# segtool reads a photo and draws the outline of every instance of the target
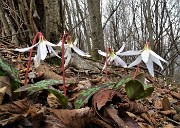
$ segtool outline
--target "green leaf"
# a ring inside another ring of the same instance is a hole
[[[111,87],[112,83],[111,82],[109,83],[105,83],[102,85],[95,86],[91,87],[86,90],[82,91],[81,93],[77,98],[75,102],[75,108],[78,109],[84,104],[88,102],[89,98],[96,92],[100,89],[102,88],[109,87],[107,86]]]
[[[63,81],[59,80],[56,80],[50,79],[48,80],[43,80],[38,82],[34,84],[29,84],[21,87],[14,91],[15,92],[30,91],[33,93],[41,90],[48,90],[48,91],[56,96],[61,104],[62,104],[64,108],[67,108],[67,104],[68,104],[67,98],[63,95],[61,91],[56,89],[52,87],[52,85],[61,84],[63,84]]]
[[[1,70],[8,76],[15,81],[19,83],[21,83],[21,81],[19,79],[19,73],[17,69],[13,67],[9,62],[8,64],[8,60],[7,62],[1,55],[0,58],[0,70]]]
[[[15,92],[30,91],[36,92],[37,91],[45,89],[49,88],[47,87],[50,86],[58,84],[63,84],[63,81],[59,80],[56,80],[50,79],[48,80],[43,80],[38,82],[34,84],[29,84],[21,87],[14,91]]]
[[[68,101],[66,97],[59,91],[61,90],[58,90],[50,86],[47,90],[51,93],[55,95],[58,99],[60,104],[62,104],[63,108],[67,108],[68,106]]]
[[[137,100],[142,99],[146,97],[151,95],[154,90],[154,88],[152,87],[147,87],[147,85],[145,85],[146,87],[146,89],[144,89],[144,85],[142,84],[143,83],[137,80],[130,80],[130,81],[126,83],[125,88],[127,95],[130,100]]]
[[[142,82],[143,84],[145,81],[145,73],[141,73],[139,74],[134,78]]]
[[[114,85],[113,89],[118,89],[119,88],[126,83],[131,80],[132,80],[132,77],[131,76],[127,76],[122,78]]]

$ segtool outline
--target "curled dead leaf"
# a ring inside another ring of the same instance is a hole
[[[0,106],[2,102],[3,101],[6,90],[6,87],[2,87],[1,89],[0,87]]]
[[[61,109],[63,110],[53,109],[48,109],[46,115],[45,114],[46,119],[45,120],[45,128],[82,128],[86,126],[90,122],[93,117],[93,116],[92,112],[89,107],[87,107],[85,108],[69,110],[67,110]]]
[[[62,106],[58,100],[58,99],[54,94],[50,93],[47,98],[48,105],[52,108],[59,108],[57,107]]]
[[[10,80],[8,76],[0,76],[0,88],[5,87],[6,87],[6,93],[11,97],[12,96],[12,92]]]
[[[164,115],[168,115],[173,114],[173,115],[177,113],[176,110],[168,110],[164,111],[160,111],[158,112]]]

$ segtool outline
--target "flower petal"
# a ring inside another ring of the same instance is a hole
[[[91,56],[82,51],[78,48],[75,46],[74,46],[72,47],[74,51],[78,54],[82,56],[90,57]]]
[[[120,57],[116,55],[115,59],[114,60],[116,64],[121,65],[125,68],[127,67],[127,65]]]
[[[54,50],[51,46],[48,46],[48,49],[51,51],[50,54],[51,52],[59,58],[61,58]]]
[[[152,55],[158,59],[159,59],[164,62],[167,63],[167,61],[165,60],[154,52],[155,51],[150,50],[150,54]]]
[[[102,50],[98,50],[98,53],[101,55],[106,57],[106,53],[101,51]]]
[[[147,63],[145,63],[147,67],[150,74],[154,77],[154,73],[153,62],[151,59],[152,58],[150,58]]]
[[[151,54],[150,55],[151,60],[161,67],[161,68],[163,71],[163,67],[159,59],[154,56]]]
[[[58,46],[62,46],[62,42],[61,39],[57,45]]]
[[[141,49],[140,51],[136,51],[130,50],[132,51],[128,51],[120,53],[115,53],[118,55],[126,56],[131,55],[137,55],[141,54]]]
[[[140,63],[142,59],[141,56],[138,56],[134,62],[133,62],[128,66],[129,68],[139,64]]]
[[[47,45],[43,42],[40,42],[39,46],[38,47],[40,51],[40,55],[42,61],[43,60],[46,58],[48,52],[46,46]]]
[[[46,40],[42,43],[45,43],[47,45],[54,46],[58,46],[58,45],[51,43],[48,41]]]
[[[66,57],[70,54],[72,54],[71,47],[67,47],[65,53],[64,57]]]
[[[39,44],[39,41],[38,43],[30,47],[18,49],[17,47],[14,51],[23,52],[28,51],[33,48]]]
[[[116,54],[120,53],[124,50],[125,46],[125,42],[123,42],[123,44],[121,48],[116,52]]]
[[[36,57],[32,58],[34,59],[34,64],[36,69],[40,64],[40,56],[38,54],[34,56]]]
[[[66,61],[65,59],[65,63],[64,67],[66,67],[69,63],[71,58],[71,54],[68,54]]]
[[[149,50],[144,50],[141,54],[142,60],[145,62],[143,63],[147,63],[149,59]]]

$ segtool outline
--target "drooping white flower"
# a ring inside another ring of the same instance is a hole
[[[53,44],[48,41],[45,39],[44,39],[43,35],[40,35],[39,38],[39,42],[32,46],[27,48],[24,48],[20,49],[16,48],[14,51],[24,52],[28,51],[33,48],[37,46],[38,46],[37,51],[37,55],[35,55],[34,59],[35,67],[38,67],[40,64],[40,60],[44,60],[46,58],[47,54],[47,53],[51,53],[55,54],[58,58],[62,58],[59,56],[58,55],[53,49],[52,46],[59,46],[54,44]]]
[[[125,44],[123,41],[123,45],[115,54],[111,48],[110,47],[108,54],[108,61],[107,59],[108,63],[109,63],[114,61],[116,65],[120,65],[125,68],[127,67],[127,64],[118,56],[116,55],[120,53],[124,50]],[[98,50],[98,53],[101,55],[106,57],[106,53],[101,51],[102,50]],[[102,72],[104,70],[106,66],[106,61],[103,67]]]
[[[76,47],[77,41],[76,39],[73,43],[71,36],[67,36],[66,42],[68,43],[63,45],[65,46],[65,53],[64,57],[66,58],[65,63],[64,67],[65,66],[66,67],[70,61],[70,60],[72,56],[72,49],[78,54],[81,56],[88,57],[90,57],[90,55],[84,52],[78,48]],[[62,41],[61,41],[56,45],[61,46],[62,46]]]
[[[143,50],[135,51],[129,51],[121,53],[118,54],[121,55],[139,55],[134,62],[133,62],[127,67],[132,67],[139,64],[142,60],[146,65],[150,74],[154,77],[154,73],[153,62],[154,62],[161,67],[162,70],[163,68],[163,67],[160,61],[160,60],[166,63],[168,62],[166,61],[161,57],[158,55],[153,51],[151,49],[149,45],[149,43],[148,41],[145,45]]]

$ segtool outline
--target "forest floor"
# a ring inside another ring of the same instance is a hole
[[[105,73],[101,71],[101,70],[105,62],[99,62],[84,58],[74,55],[65,71],[67,93],[66,97],[62,95],[64,89],[62,80],[63,80],[60,61],[56,57],[50,56],[37,68],[34,67],[32,62],[28,77],[28,85],[24,85],[25,77],[27,68],[27,64],[29,52],[23,53],[14,52],[12,49],[16,49],[15,45],[9,43],[5,41],[0,43],[0,49],[1,57],[5,59],[7,64],[12,65],[17,68],[20,76],[19,78],[21,82],[19,91],[15,93],[13,91],[17,89],[17,87],[12,86],[12,74],[0,75],[0,128],[37,128],[41,127],[48,128],[116,128],[124,128],[180,128],[180,84],[171,81],[164,78],[160,73],[156,72],[157,76],[153,78],[147,73],[147,69],[143,67],[140,68],[140,81],[146,81],[146,83],[154,88],[153,93],[149,96],[139,100],[129,100],[125,89],[125,85],[135,72],[135,68],[125,69],[117,66],[109,65],[108,80]],[[52,80],[50,85],[46,85],[48,80]]]

